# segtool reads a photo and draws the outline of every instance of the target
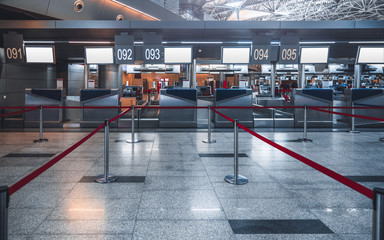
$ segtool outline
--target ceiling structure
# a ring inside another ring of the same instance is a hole
[[[194,14],[183,14],[182,2],[192,2],[194,1],[180,0],[180,8],[181,16],[189,20],[207,20],[230,21],[272,21],[276,20],[281,21],[307,21],[330,20],[384,20],[384,0],[216,0],[196,1],[201,5],[194,7]]]

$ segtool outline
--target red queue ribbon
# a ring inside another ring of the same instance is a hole
[[[270,140],[251,130],[238,122],[238,127],[249,133],[254,136],[266,143],[274,147],[292,157],[319,171],[328,176],[345,185],[362,194],[371,199],[373,199],[373,191],[360,184],[349,179],[323,166],[311,160],[292,151]],[[217,113],[228,120],[234,123],[234,120],[220,113],[213,109],[213,111]]]
[[[54,165],[56,163],[62,159],[81,145],[94,135],[101,129],[105,126],[105,123],[103,123],[89,134],[69,148],[54,158],[37,169],[20,180],[11,186],[9,188],[9,194],[11,195],[23,187],[37,177]],[[131,110],[131,108],[127,109],[127,110],[113,118],[108,121],[112,122],[116,120]]]
[[[22,109],[35,108],[39,106],[16,106],[14,107],[0,107],[0,109]]]
[[[27,112],[32,111],[39,109],[38,107],[33,107],[32,109],[20,111],[13,112],[2,114],[0,114],[0,117],[6,117],[4,116],[14,115]]]
[[[325,110],[313,107],[308,107],[309,109],[322,112],[335,114],[345,116],[360,118],[365,119],[377,121],[384,121],[384,119],[381,118],[371,117],[360,115],[350,114],[337,112]]]

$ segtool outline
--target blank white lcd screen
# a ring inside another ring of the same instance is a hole
[[[250,48],[231,48],[223,47],[222,54],[222,63],[225,64],[247,64],[249,63],[250,53]]]
[[[384,47],[360,47],[357,64],[358,63],[368,63],[366,64],[373,63],[384,63]]]
[[[54,63],[54,49],[52,46],[48,47],[30,47],[26,46],[25,48],[26,54],[26,62],[29,63]]]
[[[304,64],[317,63],[327,63],[328,61],[328,57],[329,47],[318,47],[316,48],[301,48],[300,63]]]
[[[180,63],[181,64],[185,64],[192,63],[192,48],[190,47],[175,47],[169,48],[171,47],[165,47],[164,50],[164,63],[167,64],[176,64]]]
[[[111,47],[107,47],[103,48],[85,48],[86,58],[86,63],[89,64],[113,64],[114,62],[114,57],[113,48]]]

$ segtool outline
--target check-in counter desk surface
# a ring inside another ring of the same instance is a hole
[[[305,106],[303,105],[312,106],[324,106],[329,107],[333,106],[333,89],[294,89],[291,100],[291,103],[295,106]],[[307,110],[307,127],[333,127],[333,114],[321,112],[313,110]],[[304,111],[301,107],[294,110],[295,122],[295,127],[303,127]],[[325,109],[328,110],[333,110],[331,109]]]
[[[197,127],[197,113],[196,109],[160,109],[159,118],[159,127]],[[159,103],[160,107],[180,106],[197,107],[197,93],[196,89],[160,89],[160,98]]]
[[[62,89],[38,89],[35,88],[31,89],[25,89],[25,106],[41,106],[39,105],[48,106],[64,106],[64,93]],[[63,114],[63,109],[43,109],[43,127],[62,127],[64,117]],[[40,119],[40,110],[33,110],[25,113],[24,118],[24,127],[38,127]]]
[[[215,106],[241,106],[252,107],[252,89],[215,89]],[[248,127],[253,127],[253,109],[228,109],[222,108],[224,109],[216,109],[221,113],[233,119],[239,119],[240,123]],[[233,127],[233,123],[230,122],[221,116],[215,113],[214,118],[215,127]]]
[[[118,89],[80,89],[80,96],[81,106],[85,107],[90,106],[96,106],[100,107],[105,106],[119,106],[118,102],[119,98]],[[119,114],[119,109],[83,109],[82,120],[80,123],[80,127],[97,127],[107,119],[110,119],[114,117]],[[116,126],[116,121],[110,125],[112,126]]]
[[[372,106],[376,106],[383,107],[384,105],[384,89],[346,89],[345,94],[347,98],[347,106],[364,107]],[[356,115],[360,115],[380,118],[384,118],[384,109],[355,109],[354,114]],[[355,127],[361,127],[365,128],[374,127],[384,127],[383,122],[381,122],[365,119],[355,118]],[[348,113],[352,114],[352,110],[347,110]],[[351,117],[349,122],[351,125]]]

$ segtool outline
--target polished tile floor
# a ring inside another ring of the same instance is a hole
[[[41,240],[104,239],[168,239],[232,239],[296,239],[300,240],[313,239],[371,239],[372,211],[371,200],[264,143],[245,132],[239,132],[239,152],[248,155],[240,158],[240,174],[249,178],[249,183],[242,186],[230,185],[223,181],[224,176],[233,172],[233,157],[200,156],[199,154],[233,153],[233,133],[226,131],[212,133],[217,143],[205,144],[206,132],[176,131],[139,132],[135,135],[145,142],[130,144],[118,140],[130,139],[130,133],[111,132],[110,137],[110,172],[122,176],[146,176],[145,182],[100,184],[82,180],[84,176],[93,176],[103,173],[103,148],[104,134],[100,132],[36,179],[10,197],[9,228],[10,240],[21,239]],[[384,132],[363,132],[356,134],[341,132],[309,132],[308,137],[315,141],[305,143],[288,141],[303,137],[301,132],[260,132],[266,137],[343,175],[350,176],[383,176],[384,160],[384,143],[378,140],[384,136]],[[49,160],[49,157],[5,157],[11,153],[60,153],[85,136],[87,132],[49,132],[44,135],[50,142],[38,144],[31,143],[39,134],[32,132],[0,132],[0,179],[2,185],[10,185]],[[326,233],[264,233],[256,228],[245,230],[245,234],[233,229],[231,223],[239,223],[235,220],[270,224],[271,220],[306,220],[324,224],[330,231]],[[384,187],[384,182],[362,182],[367,188]]]

